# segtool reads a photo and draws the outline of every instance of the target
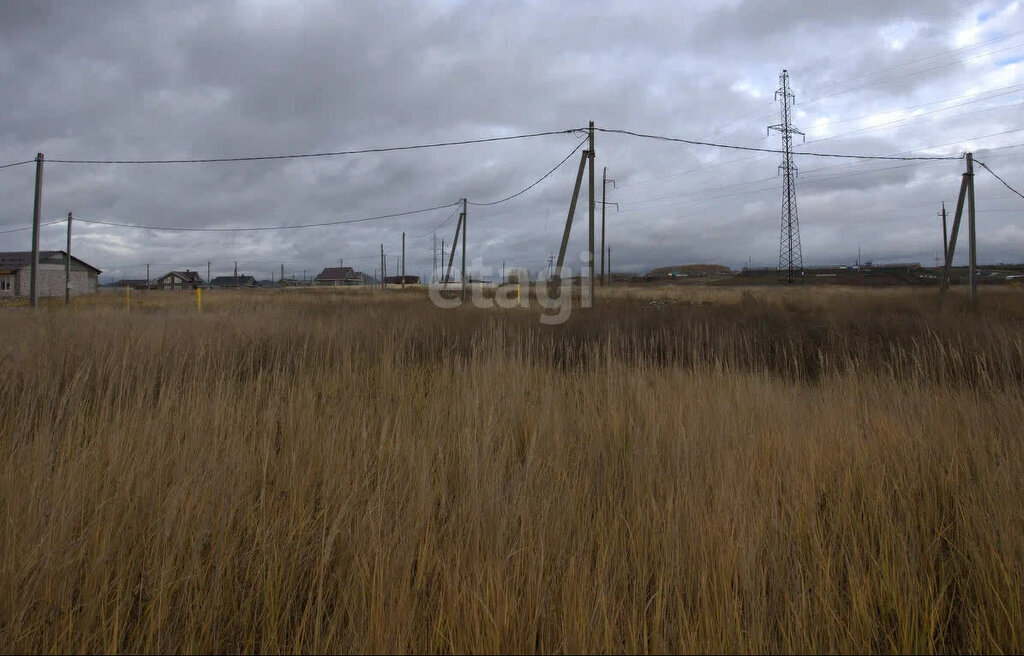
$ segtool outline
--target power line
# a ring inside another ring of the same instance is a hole
[[[984,168],[1012,192],[1018,196],[1024,199],[1024,194],[1014,188],[1010,185],[983,162],[978,161],[978,164]]]
[[[35,162],[35,158],[31,160],[27,160],[0,165],[0,169],[4,169],[32,163]]]
[[[1009,39],[1024,33],[1024,29],[997,37],[975,44],[967,45],[950,51],[937,53],[899,64],[890,65],[880,69],[835,82],[819,90],[826,91],[830,88],[836,88],[860,80],[870,79],[880,74],[891,73],[893,69],[908,67],[934,59],[940,59],[983,47],[990,44]],[[863,83],[859,86],[863,86],[867,83]],[[855,86],[851,88],[859,88]]]
[[[433,207],[413,210],[397,213],[354,219],[297,225],[248,227],[228,228],[192,228],[182,227],[138,225],[93,219],[74,217],[76,222],[117,227],[140,229],[185,232],[238,232],[284,230],[341,225],[389,219],[434,211],[451,207],[462,201]]]
[[[825,137],[814,139],[806,143],[811,144],[846,137],[852,135],[879,130],[902,124],[896,129],[901,129],[920,120],[924,122],[939,121],[946,121],[952,119],[961,119],[968,116],[1017,107],[1024,104],[1024,100],[980,109],[967,112],[961,112],[946,116],[936,117],[931,115],[961,106],[955,105],[937,109],[907,117],[891,120],[872,126],[852,130]]]
[[[553,168],[546,173],[540,178],[525,188],[511,195],[496,201],[481,203],[467,201],[468,205],[481,206],[493,206],[513,199],[523,194],[539,184],[551,175],[569,160],[589,139],[583,139],[570,153]]]
[[[817,102],[821,100],[843,94],[856,89],[867,86],[873,86],[884,83],[892,82],[923,73],[929,72],[982,58],[1024,46],[1024,42],[996,50],[985,52],[963,59],[959,59],[911,72],[890,77],[884,77],[853,86],[847,89],[841,90],[814,98],[804,103],[806,105]]]
[[[785,154],[783,150],[741,146],[671,137],[641,133],[625,130],[594,127],[594,129],[600,132],[620,134],[642,138],[695,145],[737,150],[766,153]],[[824,153],[799,151],[793,151],[794,155],[831,158],[871,160],[908,160],[921,161],[960,160],[963,156],[878,156]]]
[[[456,203],[456,209],[441,223],[437,226],[431,230],[424,233],[410,238],[413,239],[419,239],[430,235],[435,233],[446,224],[460,212],[461,208],[460,203]]]
[[[32,229],[32,226],[26,226],[24,227],[16,228],[0,231],[0,235],[5,234]],[[41,224],[40,227],[44,227],[53,225],[58,224],[62,224],[66,223],[66,219],[58,219],[53,221]]]
[[[965,46],[946,52],[936,53],[932,55],[902,63],[890,65],[884,68],[828,84],[818,89],[805,90],[804,93],[811,94],[816,91],[826,92],[830,89],[840,89],[802,102],[804,106],[814,103],[820,100],[865,87],[892,80],[891,79],[871,80],[878,76],[892,73],[894,69],[905,68],[931,60],[955,56],[964,52],[976,49],[1023,34],[1024,29],[976,44]],[[724,129],[725,134],[735,132],[738,128],[751,123],[771,118],[772,114],[759,114],[757,119],[746,120],[746,118],[762,111],[758,109],[753,111],[726,125]],[[926,72],[963,61],[967,61],[1011,49],[1020,46],[1016,45],[1000,50],[992,51],[963,60],[957,60],[953,62],[904,74],[904,77]],[[846,89],[840,88],[849,83],[854,83]],[[738,127],[729,130],[734,124]]]
[[[975,93],[956,96],[909,106],[901,107],[879,112],[844,119],[828,120],[816,123],[813,128],[818,129],[825,126],[831,126],[863,119],[881,116],[885,115],[958,100],[964,101],[924,113],[895,120],[905,120],[962,106],[979,102],[983,102],[990,99],[1012,94],[1024,89],[1024,84],[1017,84]],[[983,94],[989,94],[979,98]]]
[[[545,136],[575,133],[576,129],[568,129],[506,136],[402,146],[369,148],[363,149],[296,154],[206,158],[114,160],[80,159],[46,159],[47,163],[82,164],[166,164],[214,163],[319,158],[348,155],[402,151],[515,140]]]

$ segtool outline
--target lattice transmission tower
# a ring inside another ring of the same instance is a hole
[[[767,127],[769,133],[774,130],[781,134],[784,156],[779,169],[784,178],[778,270],[781,282],[793,283],[795,275],[802,275],[802,257],[795,185],[797,174],[797,168],[793,160],[792,143],[794,134],[804,136],[803,132],[793,127],[791,120],[791,108],[795,103],[795,96],[789,86],[788,72],[784,69],[780,76],[780,87],[775,93],[775,99],[781,101],[781,123]]]

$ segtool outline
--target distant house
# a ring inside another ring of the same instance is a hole
[[[236,276],[232,275],[228,276],[220,276],[213,278],[210,282],[210,287],[221,288],[250,287],[254,287],[256,283],[254,276],[240,274]]]
[[[325,269],[314,278],[313,285],[318,286],[333,286],[365,284],[365,278],[364,274],[354,271],[352,267],[330,267]]]
[[[719,276],[729,275],[731,271],[728,267],[716,264],[692,264],[688,265],[680,265],[656,268],[648,272],[644,277],[649,280],[662,279]]]
[[[151,285],[150,281],[143,279],[120,279],[98,285],[102,288],[116,288],[122,290],[127,286],[132,289],[141,290],[151,289]]]
[[[204,283],[196,271],[185,270],[187,271],[172,271],[157,279],[153,286],[155,289],[164,290],[193,290]]]
[[[70,257],[70,282],[65,280],[65,268],[68,258],[65,251],[39,251],[39,270],[37,278],[37,291],[39,297],[63,297],[68,283],[72,295],[95,293],[100,270],[73,256]],[[0,252],[0,298],[25,297],[30,296],[32,262],[32,251]]]
[[[388,276],[384,278],[385,284],[392,284],[396,285],[403,284],[419,284],[420,280],[419,276],[409,275],[402,276],[398,275],[396,276]]]

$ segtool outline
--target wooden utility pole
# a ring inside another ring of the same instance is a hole
[[[237,261],[235,261],[234,264],[234,278],[233,283],[235,288],[236,287],[237,289],[238,283]]]
[[[608,268],[608,286],[611,286],[612,280],[611,257],[611,249],[610,244],[607,248]]]
[[[594,121],[589,121],[589,141],[588,148],[589,170],[588,176],[589,180],[589,228],[588,251],[588,273],[591,298],[593,297],[595,270],[595,178],[594,165],[595,161],[594,138]]]
[[[380,245],[381,253],[380,260],[381,264],[380,268],[381,274],[381,290],[383,291],[385,288],[385,278],[386,274],[384,253],[383,244]]]
[[[34,196],[33,219],[32,252],[32,257],[30,277],[30,291],[31,307],[38,308],[38,282],[40,223],[44,154],[37,152]]]
[[[462,289],[461,299],[464,304],[467,297],[466,247],[467,219],[467,199],[463,197],[462,202],[463,205],[462,214]]]
[[[151,265],[147,264],[147,289],[149,288],[150,284],[150,266]]]
[[[973,158],[973,153],[967,152],[966,157],[967,172],[966,176],[967,186],[969,246],[969,295],[971,308],[975,308],[977,304],[977,274],[976,241],[976,225]]]
[[[569,238],[583,176],[584,170],[588,161],[588,152],[583,150],[576,180],[561,244],[552,280],[560,281],[561,274]]]
[[[401,287],[404,291],[405,283],[405,275],[406,271],[405,260],[406,253],[405,248],[405,238],[406,234],[404,231],[402,234],[402,251],[401,272],[402,278]]]
[[[65,304],[69,306],[70,300],[70,293],[71,285],[70,272],[71,250],[72,215],[73,213],[69,212],[67,222],[67,240],[66,253],[65,276]]]
[[[943,263],[945,260],[945,258],[948,251],[948,245],[946,212],[944,202],[942,202],[942,208],[939,214],[942,218],[943,242]]]
[[[445,244],[444,239],[442,239],[441,246],[441,266],[444,266],[445,252]],[[441,281],[443,285],[446,281],[442,274],[442,278]]]

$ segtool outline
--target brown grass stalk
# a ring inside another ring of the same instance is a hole
[[[942,313],[920,292],[824,290],[740,291],[690,287],[674,292],[612,290],[562,326],[541,326],[534,310],[437,310],[418,294],[208,293],[200,315],[188,294],[142,293],[128,314],[113,296],[78,300],[72,308],[0,311],[0,518],[0,648],[20,652],[357,652],[1016,651],[1024,647],[1024,506],[1020,483],[1024,475],[1024,307],[1019,290],[986,291],[981,313],[967,314],[958,298]]]

